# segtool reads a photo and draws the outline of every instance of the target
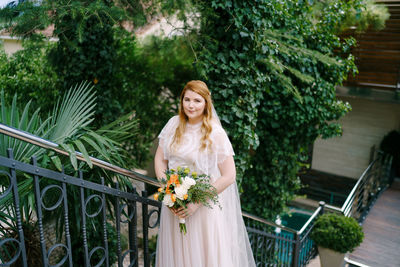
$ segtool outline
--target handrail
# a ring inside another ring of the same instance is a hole
[[[253,215],[244,211],[242,211],[242,215],[248,218],[252,219],[256,221],[258,221],[264,224],[266,224],[273,227],[279,228],[285,231],[296,234],[297,232],[297,231],[289,227],[288,227],[271,222],[264,219],[255,215]]]
[[[61,149],[59,145],[53,142],[44,139],[34,135],[14,128],[1,123],[0,124],[0,132],[7,135],[29,143],[39,146],[43,148],[52,150],[58,153],[68,156],[68,152]],[[160,184],[156,179],[143,175],[137,172],[120,167],[99,159],[90,156],[89,157],[93,164],[97,166],[114,172],[155,186],[159,186]],[[85,160],[81,152],[75,152],[77,159],[84,161]]]
[[[303,226],[297,233],[299,235],[301,235],[305,230],[311,223],[316,217],[317,216],[320,214],[322,208],[320,205],[314,212],[312,215]]]
[[[364,171],[360,177],[357,181],[352,190],[346,199],[345,203],[343,204],[341,208],[341,212],[346,216],[347,216],[346,212],[347,214],[348,209],[346,208],[350,202],[354,197],[356,190],[361,182],[364,178],[365,176],[372,167],[377,160],[378,159],[376,159],[372,161]]]
[[[325,207],[329,210],[333,211],[338,212],[346,216],[351,216],[351,214],[353,207],[354,202],[356,198],[356,195],[360,188],[364,186],[363,183],[364,183],[370,179],[369,174],[374,165],[379,161],[383,159],[384,160],[386,160],[385,154],[382,151],[378,151],[378,157],[372,161],[364,171],[353,187],[351,191],[346,199],[345,203],[340,207],[338,207],[330,205],[325,205]]]
[[[342,213],[342,209],[338,207],[327,204],[325,204],[325,208],[330,209],[328,210],[333,210],[337,212]]]

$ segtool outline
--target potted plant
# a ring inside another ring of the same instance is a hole
[[[331,213],[327,213],[318,217],[312,230],[311,237],[314,241],[317,244],[322,267],[339,267],[343,266],[345,253],[351,252],[360,245],[364,237],[364,234],[362,228],[354,218],[343,216],[345,215]]]

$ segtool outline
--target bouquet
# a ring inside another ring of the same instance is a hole
[[[203,174],[199,175],[195,172],[191,172],[189,168],[178,167],[175,171],[175,169],[166,170],[166,179],[162,179],[162,187],[158,188],[158,193],[154,194],[154,199],[157,200],[162,201],[164,205],[174,209],[177,209],[181,207],[186,208],[188,203],[199,203],[209,208],[213,208],[210,203],[219,204],[217,192],[215,188],[210,183],[210,177]],[[180,218],[179,222],[180,232],[186,234],[187,230],[186,228],[185,219]]]

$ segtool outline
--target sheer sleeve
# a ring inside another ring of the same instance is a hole
[[[165,160],[168,160],[169,156],[169,147],[173,137],[175,133],[175,131],[179,123],[179,117],[177,116],[173,116],[167,123],[162,130],[158,136],[159,140],[159,146],[163,149],[164,157]]]
[[[235,155],[230,141],[226,133],[222,127],[217,125],[214,137],[212,141],[214,142],[214,146],[216,150],[217,158],[217,163],[219,164],[225,161],[225,159],[229,156],[233,156]]]

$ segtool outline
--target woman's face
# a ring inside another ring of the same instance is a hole
[[[197,123],[201,121],[203,117],[204,113],[205,105],[206,105],[205,100],[202,96],[190,90],[187,90],[184,95],[183,100],[183,105],[184,111],[189,120],[190,123]]]

